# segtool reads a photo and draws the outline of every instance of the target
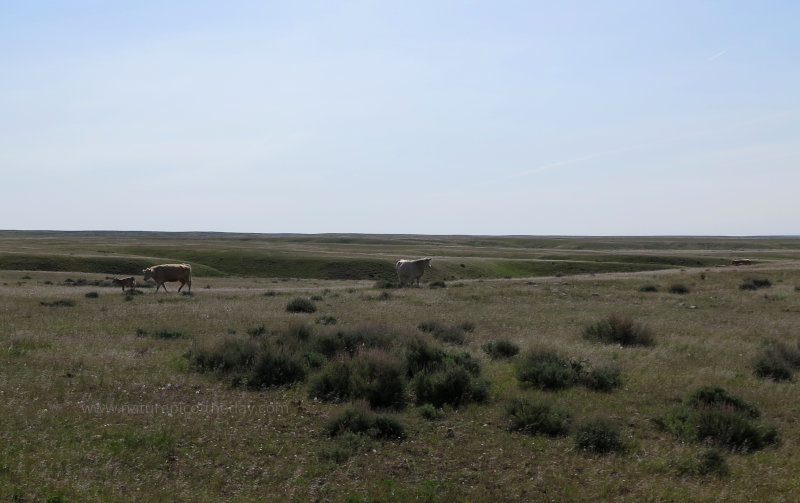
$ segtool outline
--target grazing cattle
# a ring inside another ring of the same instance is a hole
[[[124,293],[126,287],[130,288],[132,289],[136,287],[136,283],[135,278],[131,276],[131,277],[118,278],[114,277],[106,277],[106,279],[110,279],[114,285],[121,286]]]
[[[403,278],[409,278],[411,284],[413,285],[415,278],[419,287],[419,279],[423,274],[426,268],[431,268],[431,258],[428,257],[420,259],[414,260],[409,260],[401,259],[396,264],[396,269],[401,286],[403,282]]]
[[[143,270],[144,278],[145,281],[152,279],[156,282],[157,286],[155,293],[157,293],[159,288],[163,287],[166,293],[165,282],[180,282],[181,286],[178,289],[178,293],[188,283],[188,291],[191,292],[191,266],[188,264],[164,264],[151,267]]]
[[[751,265],[752,263],[753,262],[749,259],[736,259],[732,260],[731,264],[735,266],[747,265]]]

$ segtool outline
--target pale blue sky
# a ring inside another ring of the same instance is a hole
[[[322,1],[2,1],[0,19],[0,170],[0,229],[410,233],[435,234],[693,235],[800,234],[800,29],[799,1]]]

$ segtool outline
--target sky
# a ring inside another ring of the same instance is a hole
[[[210,1],[2,0],[0,27],[0,229],[519,235],[800,235],[800,2],[727,0],[391,1]]]

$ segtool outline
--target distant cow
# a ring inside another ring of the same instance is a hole
[[[749,259],[736,259],[732,260],[731,264],[735,266],[747,265],[751,265],[752,263],[753,262]]]
[[[155,293],[157,293],[159,288],[163,287],[166,293],[165,282],[180,282],[181,286],[178,289],[178,293],[188,283],[188,291],[191,292],[191,266],[188,264],[164,264],[154,266],[143,270],[144,278],[145,281],[152,279],[156,282],[157,286]]]
[[[116,277],[106,277],[106,279],[110,279],[112,284],[123,287],[122,288],[123,293],[127,287],[132,289],[136,287],[136,283],[135,278],[131,276],[131,277],[118,278]]]
[[[419,279],[423,274],[426,268],[431,268],[431,258],[429,257],[420,259],[414,260],[409,260],[401,259],[396,264],[396,269],[401,286],[403,282],[403,278],[408,278],[412,286],[415,278],[419,287]]]

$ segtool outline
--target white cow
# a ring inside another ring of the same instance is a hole
[[[188,264],[164,264],[151,267],[143,270],[144,278],[145,281],[151,279],[155,280],[157,287],[155,293],[157,293],[159,288],[163,287],[166,293],[167,290],[164,282],[180,282],[181,286],[178,289],[178,293],[188,283],[188,291],[191,292],[191,266]]]
[[[400,259],[396,264],[396,269],[401,286],[403,282],[403,278],[409,278],[411,284],[413,285],[415,278],[417,282],[417,286],[419,286],[419,280],[426,268],[432,268],[430,263],[432,259],[429,257],[413,260]]]

